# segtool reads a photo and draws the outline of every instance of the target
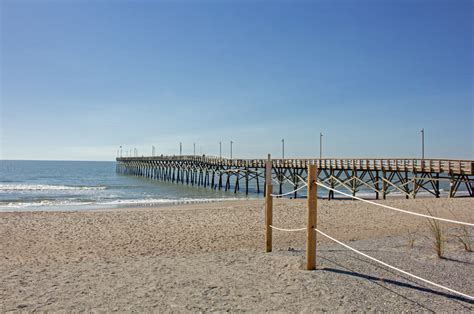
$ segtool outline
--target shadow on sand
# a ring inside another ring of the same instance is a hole
[[[386,283],[394,285],[401,287],[413,289],[420,291],[434,294],[438,295],[452,299],[465,302],[470,304],[474,304],[474,301],[460,296],[448,293],[437,291],[427,288],[420,286],[418,286],[408,283],[401,282],[396,280],[380,278],[351,271],[347,271],[338,269],[330,268],[324,268],[320,270],[327,271],[347,275],[379,282]]]

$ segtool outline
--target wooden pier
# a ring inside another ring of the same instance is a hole
[[[448,197],[455,197],[459,192],[461,187],[465,187],[468,196],[474,197],[474,160],[422,159],[349,159],[271,159],[271,179],[275,185],[274,192],[282,194],[284,189],[295,190],[306,181],[308,165],[316,165],[318,170],[318,180],[332,188],[336,188],[350,192],[354,196],[363,189],[374,192],[378,200],[381,196],[384,200],[389,193],[397,192],[408,198],[415,198],[419,192],[423,191],[439,198],[441,193],[440,182],[445,182],[448,187]],[[204,187],[219,190],[249,193],[265,193],[266,159],[231,159],[208,156],[192,156],[185,156],[121,157],[117,159],[116,169],[118,173],[145,177],[151,179]],[[334,199],[334,192],[328,191],[328,199]],[[297,197],[297,192],[293,192],[290,197]]]

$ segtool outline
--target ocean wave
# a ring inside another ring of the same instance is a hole
[[[18,202],[0,203],[0,208],[14,209],[18,209],[34,207],[49,207],[66,206],[70,206],[91,205],[95,203],[91,202],[85,202],[65,200],[40,200],[42,201],[22,202]]]
[[[132,205],[149,204],[153,205],[154,204],[182,204],[201,203],[205,203],[225,201],[240,200],[245,200],[248,198],[184,198],[180,199],[130,199],[116,200],[104,202],[99,202],[96,204],[103,205]]]
[[[155,205],[178,204],[210,203],[214,202],[238,200],[242,200],[246,198],[184,198],[182,199],[121,199],[106,201],[88,201],[66,200],[42,200],[27,202],[18,202],[0,203],[0,209],[13,210],[17,209],[18,210],[32,208],[38,208],[47,209],[51,208],[58,209],[58,207],[62,207],[66,210],[70,207],[76,207],[85,206],[89,207],[93,206],[104,207],[112,206],[110,207],[120,206],[122,207],[127,205],[134,206],[132,205],[143,206],[147,205],[151,206]]]
[[[36,184],[0,184],[0,192],[3,191],[48,191],[52,190],[56,191],[71,190],[104,190],[108,187],[102,186],[72,186],[58,185]]]

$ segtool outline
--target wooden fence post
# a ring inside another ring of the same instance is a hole
[[[316,183],[317,177],[317,165],[308,165],[308,176],[307,199],[307,206],[308,214],[307,227],[306,264],[306,270],[312,270],[316,269],[316,232],[314,229],[317,225],[317,187]]]
[[[270,227],[272,224],[273,208],[273,200],[271,195],[272,193],[272,165],[271,156],[272,155],[268,154],[268,158],[266,162],[265,169],[265,225],[266,235],[265,233],[266,248],[266,252],[272,252],[272,228]]]

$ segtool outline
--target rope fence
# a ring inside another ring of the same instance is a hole
[[[271,160],[269,154],[266,166],[266,187],[268,192],[265,199],[266,245],[266,252],[272,252],[272,230],[287,232],[294,232],[307,231],[306,252],[306,270],[312,270],[316,269],[316,235],[317,233],[350,250],[373,261],[398,272],[433,286],[450,292],[470,300],[474,301],[474,296],[469,295],[436,283],[413,274],[386,263],[362,252],[332,237],[320,230],[316,228],[317,202],[317,186],[366,203],[403,213],[440,221],[468,226],[474,227],[474,223],[465,222],[438,217],[422,214],[371,201],[345,193],[330,187],[317,181],[317,170],[315,165],[308,165],[308,176],[307,183],[293,191],[281,194],[272,194],[272,189],[271,166]],[[307,208],[308,212],[307,227],[290,229],[277,227],[273,225],[273,197],[279,197],[291,194],[296,192],[304,188],[308,188],[307,196],[308,202]],[[298,175],[299,179],[304,182],[304,179]]]
[[[294,232],[303,231],[307,229],[307,228],[288,229],[276,227],[277,226],[270,225],[271,228],[277,230],[285,232]]]
[[[385,208],[404,213],[422,217],[437,220],[451,223],[464,225],[474,227],[474,223],[470,223],[453,220],[439,217],[422,214],[401,209],[391,206],[383,204],[378,203],[358,197],[343,192],[332,188],[318,182],[316,184],[328,190],[330,190],[345,196],[370,204]]]
[[[292,194],[306,187],[307,186],[306,184],[292,191],[286,193],[280,194],[270,194],[270,196],[275,197],[280,197]]]
[[[391,206],[383,204],[378,203],[358,197],[348,194],[333,188],[327,186],[321,183],[317,182],[316,184],[319,186],[345,196],[367,203],[381,207],[401,212],[422,217],[451,223],[464,225],[474,227],[474,223],[470,223],[439,217],[423,214],[401,209]],[[292,194],[308,186],[306,184],[292,191],[281,194],[270,194],[270,196],[275,197],[281,197]]]
[[[471,296],[450,288],[441,285],[420,277],[398,268],[390,265],[386,263],[368,255],[349,246],[338,240],[315,228],[314,230],[320,234],[342,246],[348,249],[369,259],[389,268],[421,281],[431,285],[445,290],[459,295],[471,300],[474,300],[474,296]]]

